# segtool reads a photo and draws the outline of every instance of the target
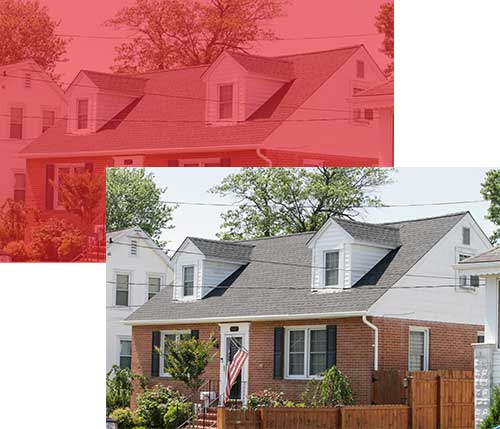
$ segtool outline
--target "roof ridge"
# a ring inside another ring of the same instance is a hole
[[[266,56],[262,55],[250,54],[230,50],[226,51],[231,55],[233,54],[260,59],[282,62],[283,63],[292,65],[294,64],[290,61],[284,60],[285,59],[280,59],[280,57]]]
[[[323,50],[315,51],[300,53],[284,55],[280,55],[271,58],[282,58],[300,56],[312,55],[317,54],[331,52],[345,50],[356,48],[364,47],[364,44],[356,44],[358,45],[353,45],[339,48],[327,49]]]
[[[111,77],[126,78],[138,79],[143,80],[147,80],[147,78],[144,78],[132,75],[126,75],[122,74],[105,72],[97,71],[86,69],[81,69],[80,71],[84,73],[91,73],[98,74]]]
[[[290,233],[288,234],[280,235],[269,237],[259,237],[251,239],[239,240],[236,241],[243,242],[251,241],[264,240],[274,239],[285,238],[299,235],[303,235],[314,234],[318,231],[306,231],[304,232]]]
[[[146,72],[136,73],[132,73],[128,75],[132,76],[138,76],[150,74],[160,73],[164,73],[178,71],[188,69],[200,68],[204,67],[208,67],[212,64],[199,64],[201,65],[183,66],[182,66],[165,70],[154,70]]]
[[[442,215],[432,216],[421,218],[417,218],[405,220],[396,221],[388,222],[384,222],[377,225],[388,225],[404,223],[415,222],[429,220],[456,216],[470,214],[470,212],[468,211],[462,211],[458,212],[450,213]]]
[[[389,225],[385,223],[373,223],[360,221],[335,217],[332,217],[333,220],[337,220],[358,224],[362,224],[362,225],[378,227],[398,231],[399,229],[398,227]]]
[[[209,242],[218,243],[228,244],[244,246],[249,247],[254,247],[253,245],[241,243],[237,241],[225,240],[209,239],[201,237],[189,236],[185,238],[191,239],[205,241]]]

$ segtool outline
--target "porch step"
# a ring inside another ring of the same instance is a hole
[[[212,407],[205,412],[201,412],[198,416],[198,418],[194,420],[192,424],[187,427],[190,429],[213,429],[217,427],[217,409]]]

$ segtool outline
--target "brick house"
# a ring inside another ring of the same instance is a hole
[[[156,346],[164,349],[168,341],[191,335],[206,341],[212,335],[218,339],[217,357],[208,366],[206,377],[223,392],[226,366],[240,343],[249,350],[249,357],[230,395],[245,402],[248,394],[265,389],[283,391],[288,398],[298,400],[308,381],[334,363],[350,378],[358,403],[370,403],[373,370],[390,370],[473,369],[472,345],[483,332],[484,292],[473,275],[464,281],[456,276],[453,267],[459,260],[491,248],[490,242],[469,213],[464,212],[436,217],[381,224],[372,224],[331,218],[319,231],[256,240],[227,242],[188,237],[173,256],[174,282],[128,317],[125,323],[132,326],[132,370],[151,378],[150,382],[181,387],[165,373],[161,357],[154,351]]]

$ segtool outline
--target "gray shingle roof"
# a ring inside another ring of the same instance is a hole
[[[312,265],[312,255],[307,243],[315,233],[303,233],[274,238],[245,241],[245,244],[254,246],[251,252],[251,261],[229,277],[203,299],[195,302],[181,302],[172,300],[172,289],[168,287],[129,316],[127,320],[169,320],[282,315],[317,314],[344,312],[365,311],[384,294],[388,287],[393,285],[441,239],[460,220],[467,214],[465,212],[457,214],[419,220],[394,223],[384,226],[399,229],[401,246],[391,251],[366,275],[357,282],[352,288],[330,293],[313,292],[310,288],[311,282],[311,269],[303,267]],[[274,261],[280,264],[269,263],[264,261]]]
[[[386,245],[393,247],[398,247],[401,243],[400,239],[399,228],[388,225],[382,225],[359,222],[335,218],[334,220],[356,240],[366,241]]]
[[[490,250],[473,257],[468,258],[460,262],[460,264],[464,265],[474,263],[500,262],[500,247],[497,247]]]
[[[252,253],[253,245],[244,243],[216,240],[212,240],[194,237],[187,237],[205,256],[226,259],[242,261],[248,261]]]

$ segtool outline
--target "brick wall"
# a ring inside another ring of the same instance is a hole
[[[250,325],[249,393],[267,389],[284,392],[286,398],[300,401],[300,396],[306,387],[307,381],[297,380],[273,380],[273,353],[274,327],[281,326],[336,324],[337,328],[337,366],[344,372],[351,382],[358,403],[371,403],[371,390],[373,363],[373,331],[363,324],[361,318],[308,320],[277,322],[255,322]],[[375,318],[371,320],[379,329],[379,370],[408,369],[408,339],[410,326],[430,327],[430,369],[473,370],[473,356],[471,344],[476,341],[477,332],[482,330],[483,326],[477,326],[385,318]],[[151,368],[151,350],[152,330],[174,330],[199,329],[201,340],[207,340],[212,334],[219,340],[219,326],[215,324],[201,324],[197,325],[170,325],[133,327],[132,371],[149,376]],[[219,380],[219,356],[217,348],[216,357],[207,368],[206,379]],[[150,380],[150,385],[160,384],[172,386],[182,391],[182,385],[166,378],[156,377]]]

